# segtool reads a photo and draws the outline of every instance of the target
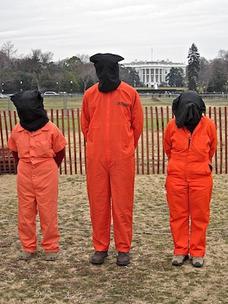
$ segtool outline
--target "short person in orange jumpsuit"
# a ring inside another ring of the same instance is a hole
[[[66,140],[60,131],[48,118],[43,106],[43,99],[40,93],[36,91],[26,91],[13,95],[11,99],[16,107],[20,122],[13,129],[8,142],[8,147],[13,153],[14,158],[18,161],[17,172],[18,213],[18,231],[23,250],[19,255],[19,259],[28,260],[34,256],[37,248],[36,221],[36,215],[39,213],[43,239],[41,244],[45,252],[45,260],[56,260],[59,249],[59,233],[57,223],[57,208],[58,186],[58,168],[65,154],[65,150]]]
[[[170,224],[174,242],[174,256],[172,262],[173,265],[178,266],[182,265],[187,258],[191,257],[193,267],[202,267],[204,262],[205,249],[206,243],[206,232],[209,221],[210,203],[212,188],[212,158],[216,149],[216,128],[213,122],[209,118],[204,115],[206,110],[205,105],[201,97],[195,92],[189,91],[182,94],[177,98],[173,102],[172,108],[175,118],[169,122],[165,131],[164,142],[164,148],[168,157],[168,161],[166,185],[167,197],[170,213]]]
[[[87,186],[90,206],[90,210],[93,232],[93,243],[95,252],[90,261],[93,264],[102,264],[107,256],[110,242],[111,213],[113,218],[115,246],[118,252],[117,261],[117,265],[122,266],[127,266],[130,260],[129,255],[132,238],[132,220],[134,191],[135,159],[134,155],[138,140],[142,131],[143,123],[143,114],[139,96],[135,89],[119,79],[119,69],[118,62],[124,59],[120,56],[111,54],[96,54],[89,59],[95,64],[96,71],[99,81],[84,93],[81,120],[81,125],[86,141],[86,154]]]

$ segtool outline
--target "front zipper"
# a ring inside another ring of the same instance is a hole
[[[191,141],[191,135],[188,139],[188,149],[190,149]]]
[[[106,118],[107,119],[106,122],[106,142],[105,140],[106,144],[106,154],[107,152],[106,156],[109,162],[110,160],[110,153],[111,155],[110,148],[110,98],[111,100],[110,96],[107,101]]]

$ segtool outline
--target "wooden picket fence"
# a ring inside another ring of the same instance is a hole
[[[171,106],[152,106],[148,107],[144,107],[144,127],[142,136],[140,138],[136,152],[136,174],[165,174],[167,161],[163,148],[163,141],[164,131],[167,123],[172,117]],[[66,156],[61,166],[60,171],[61,174],[85,174],[85,143],[80,126],[80,108],[74,109],[53,109],[48,111],[49,118],[61,129],[67,140]],[[214,172],[217,174],[228,174],[228,147],[227,106],[223,107],[208,107],[207,115],[214,120],[217,127],[218,143],[217,150],[213,162]],[[0,111],[0,174],[7,173],[16,173],[16,166],[11,154],[7,148],[7,142],[12,129],[19,119],[15,111]]]

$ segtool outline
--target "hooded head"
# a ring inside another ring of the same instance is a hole
[[[24,91],[11,96],[11,99],[15,106],[19,117],[21,126],[25,129],[29,131],[35,131],[43,127],[49,120],[46,112],[43,105],[43,97],[42,97],[40,92],[36,90],[27,90],[29,91]]]
[[[173,101],[172,108],[173,113],[175,117],[176,124],[178,128],[185,127],[191,132],[193,132],[193,131],[198,124],[202,116],[202,113],[205,113],[206,109],[204,101],[202,99],[196,92],[192,91],[188,91],[181,94]]]
[[[99,80],[99,86],[98,84],[99,91],[104,92],[109,92],[115,90],[119,85],[121,81],[120,82],[119,75],[119,67],[118,62],[124,59],[124,58],[118,55],[106,53],[104,54],[99,53],[90,57],[90,61],[95,64],[96,73]]]

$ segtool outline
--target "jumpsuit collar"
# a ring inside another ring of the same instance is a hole
[[[192,137],[196,134],[194,133],[197,133],[199,129],[200,129],[202,125],[202,121],[204,120],[204,116],[202,116],[199,122],[195,128],[194,129],[192,133],[187,127],[185,127],[183,128],[185,132],[185,133],[190,134],[191,134],[191,138]]]
[[[20,132],[25,131],[30,133],[34,135],[40,134],[42,132],[49,131],[48,124],[47,122],[42,128],[41,128],[35,131],[29,131],[21,126],[20,122],[17,129],[17,132]]]

